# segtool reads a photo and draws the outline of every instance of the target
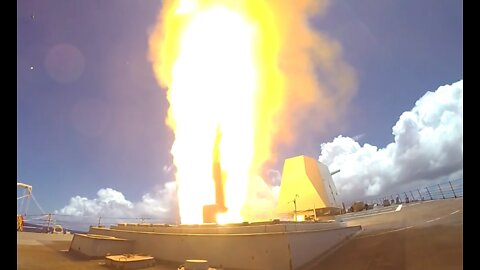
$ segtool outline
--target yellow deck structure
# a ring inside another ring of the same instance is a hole
[[[291,214],[297,213],[298,215],[302,215],[310,211],[312,216],[324,209],[331,210],[338,213],[342,206],[337,198],[338,194],[330,172],[327,166],[313,158],[302,155],[286,159],[284,163],[277,210],[280,215]],[[316,213],[312,212],[315,208]]]

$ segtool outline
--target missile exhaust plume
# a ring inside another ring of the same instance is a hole
[[[238,222],[255,219],[258,213],[270,210],[243,206],[251,205],[252,185],[261,173],[266,163],[275,159],[278,147],[295,143],[298,135],[319,133],[348,103],[355,91],[355,81],[353,69],[341,59],[341,50],[339,45],[313,28],[308,19],[325,10],[328,2],[316,0],[275,1],[269,0],[173,0],[164,2],[149,40],[149,57],[159,86],[166,89],[169,106],[166,124],[173,130],[175,137],[171,151],[176,169],[179,209],[182,223],[202,223],[202,206],[216,204],[217,193],[212,168],[216,162],[212,156],[212,151],[217,147],[222,171],[222,189],[226,211],[217,215],[217,222]],[[216,142],[218,131],[221,135],[220,141]]]

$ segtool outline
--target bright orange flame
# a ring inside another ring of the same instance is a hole
[[[218,128],[221,134],[219,148],[224,187],[226,212],[217,215],[217,222],[238,222],[253,218],[251,203],[247,208],[247,198],[252,197],[250,193],[264,163],[272,158],[272,149],[275,143],[292,141],[292,123],[289,108],[297,109],[303,105],[310,106],[318,100],[317,84],[313,73],[314,65],[305,54],[315,39],[307,25],[299,20],[316,0],[301,0],[299,7],[290,8],[296,1],[287,1],[283,4],[268,0],[175,0],[166,2],[162,8],[159,21],[150,38],[150,57],[156,77],[161,85],[168,88],[167,97],[170,105],[166,124],[175,132],[175,140],[171,150],[177,170],[176,175],[181,223],[202,223],[202,209],[204,205],[215,204],[215,191],[212,176],[212,153]],[[290,72],[302,85],[301,91],[296,89],[288,95],[286,91],[289,81],[281,69],[282,65],[290,66]],[[324,51],[321,57],[328,55],[332,47],[323,42],[321,47]],[[291,68],[300,67],[296,72],[302,74],[296,77]],[[335,57],[330,57],[327,66],[331,67]]]

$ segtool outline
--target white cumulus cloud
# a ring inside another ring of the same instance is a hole
[[[69,204],[61,209],[54,212],[57,216],[57,220],[63,220],[77,225],[80,219],[85,223],[96,224],[99,217],[102,217],[102,224],[112,224],[122,222],[134,222],[136,218],[138,223],[143,217],[158,223],[163,222],[167,222],[171,223],[175,222],[177,200],[176,197],[176,183],[173,181],[164,184],[163,186],[154,188],[152,192],[143,195],[141,200],[137,202],[132,202],[126,199],[122,193],[116,190],[109,188],[102,188],[97,193],[97,197],[90,199],[86,197],[76,196],[71,198]]]
[[[384,148],[379,148],[369,144],[360,145],[354,138],[339,136],[332,141],[321,145],[321,153],[318,159],[332,169],[342,169],[339,173],[333,176],[335,183],[340,194],[346,201],[364,198],[369,196],[386,195],[398,189],[406,189],[453,179],[463,176],[463,80],[449,85],[442,86],[433,92],[428,92],[416,102],[414,107],[409,111],[404,112],[391,130],[395,140]]]

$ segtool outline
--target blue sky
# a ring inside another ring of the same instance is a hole
[[[121,192],[128,201],[136,202],[174,178],[163,168],[171,164],[170,148],[173,141],[173,134],[164,124],[167,107],[164,90],[157,85],[147,58],[149,32],[155,24],[161,1],[46,1],[18,0],[17,5],[17,182],[32,184],[34,196],[48,213],[63,208],[75,196],[96,198],[100,189],[109,188]],[[366,143],[382,148],[393,141],[392,129],[403,112],[411,110],[417,101],[427,92],[463,79],[463,1],[419,0],[364,1],[346,0],[331,2],[325,13],[310,20],[313,26],[341,45],[344,60],[352,66],[357,74],[357,91],[341,123],[334,125],[315,139],[316,143],[305,145],[300,141],[280,152],[282,160],[287,157],[304,154],[317,158],[321,152],[321,144],[330,142],[340,135],[354,137],[361,146]],[[282,162],[270,169],[281,171]]]

